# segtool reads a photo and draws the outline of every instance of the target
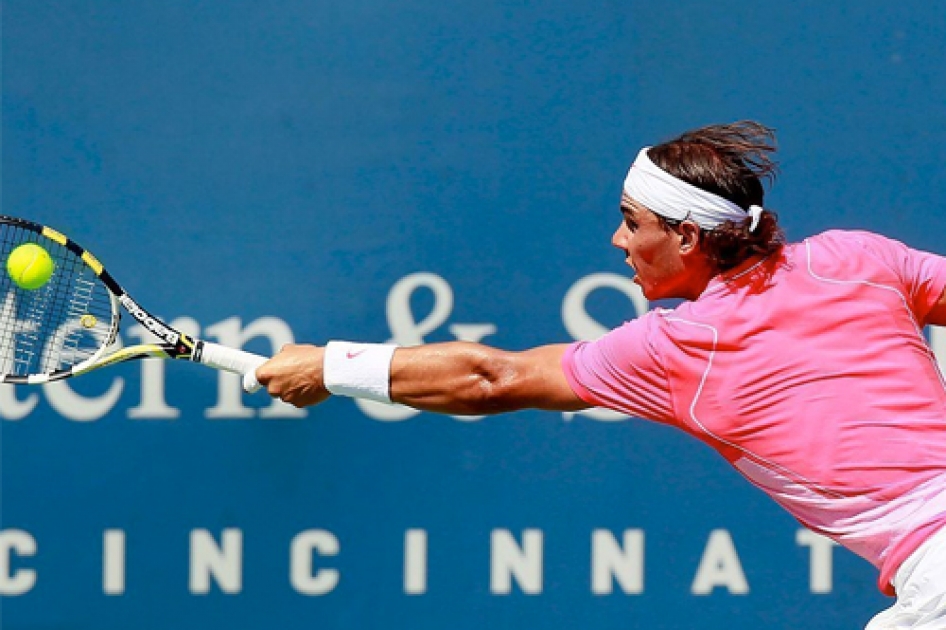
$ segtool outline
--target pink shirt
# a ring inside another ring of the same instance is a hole
[[[586,403],[677,426],[716,449],[751,482],[764,490],[808,528],[830,537],[874,564],[880,571],[880,589],[892,594],[890,582],[900,563],[930,535],[946,525],[946,387],[921,328],[946,286],[946,258],[913,250],[900,243],[870,233],[831,231],[783,248],[782,252],[736,273],[715,278],[698,299],[671,310],[657,309],[625,324],[595,341],[572,344],[562,362],[570,386]]]

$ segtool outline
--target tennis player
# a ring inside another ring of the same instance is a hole
[[[622,221],[612,237],[648,300],[684,298],[675,310],[656,309],[591,342],[544,346],[515,354],[464,341],[400,349],[389,345],[330,342],[326,347],[288,346],[256,373],[271,394],[297,406],[317,404],[333,393],[399,403],[423,410],[456,414],[496,413],[526,408],[573,411],[593,405],[676,426],[714,448],[734,467],[804,524],[867,559],[879,569],[879,588],[898,600],[869,623],[867,629],[946,629],[946,385],[920,329],[927,324],[946,325],[946,258],[915,250],[878,234],[832,230],[797,243],[786,243],[774,213],[764,208],[764,185],[775,176],[773,131],[757,123],[745,121],[696,129],[666,143],[641,150],[626,176],[621,204]]]

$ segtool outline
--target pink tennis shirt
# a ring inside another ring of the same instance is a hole
[[[656,309],[594,341],[572,344],[562,363],[571,388],[587,403],[679,427],[714,448],[752,483],[762,489],[807,527],[829,537],[873,563],[880,571],[879,588],[892,595],[891,581],[898,567],[924,540],[946,525],[946,386],[921,329],[946,285],[946,258],[913,250],[898,242],[865,232],[832,231],[784,247],[778,254],[714,279],[699,298],[671,310]]]

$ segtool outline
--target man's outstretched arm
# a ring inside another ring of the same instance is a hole
[[[509,352],[470,342],[451,342],[396,349],[390,364],[390,397],[392,401],[426,411],[463,415],[491,414],[530,408],[567,411],[579,410],[589,406],[573,392],[565,378],[561,363],[567,344],[543,346],[520,352]],[[324,368],[324,347],[289,345],[257,370],[257,377],[271,394],[297,406],[317,405],[330,395],[325,387]]]

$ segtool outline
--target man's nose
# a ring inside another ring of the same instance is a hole
[[[611,244],[615,247],[619,249],[626,249],[627,236],[623,225],[620,225],[615,231],[612,236],[611,240]]]

